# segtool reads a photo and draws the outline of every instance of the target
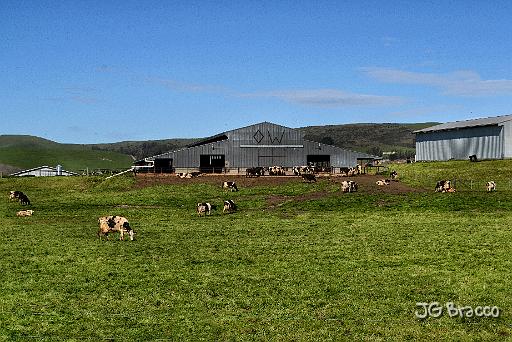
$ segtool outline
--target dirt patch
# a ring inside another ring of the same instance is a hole
[[[358,192],[362,193],[371,194],[403,194],[419,192],[424,192],[425,190],[420,189],[411,187],[402,183],[398,181],[391,181],[389,185],[379,186],[375,183],[379,180],[385,179],[381,176],[369,175],[361,175],[353,177],[331,177],[331,181],[339,185],[341,189],[341,182],[346,180],[350,180],[354,181],[358,183]]]
[[[172,174],[165,175],[139,174],[136,177],[136,183],[135,187],[142,188],[158,185],[167,184],[177,185],[198,184],[209,184],[221,186],[222,182],[227,181],[235,181],[240,189],[258,186],[276,186],[293,183],[303,183],[302,178],[294,176],[276,176],[246,177],[242,175],[203,175],[199,177],[190,179],[182,179]],[[376,181],[382,179],[382,176],[368,175],[360,175],[353,177],[348,177],[328,176],[318,177],[318,180],[327,180],[341,189],[341,182],[347,180],[351,180],[358,183],[358,192],[369,194],[404,194],[418,192],[424,192],[425,190],[414,188],[397,181],[391,181],[390,185],[382,186],[376,185]],[[303,194],[296,196],[273,196],[269,197],[269,203],[278,202],[288,199],[292,199],[296,201],[312,200],[322,198],[328,195],[328,192],[323,191]]]
[[[176,185],[199,184],[211,184],[221,186],[222,182],[227,181],[235,181],[239,188],[243,188],[259,186],[276,186],[291,183],[299,183],[303,182],[302,178],[291,176],[276,176],[248,177],[241,175],[202,175],[196,178],[184,179],[178,177],[172,174],[157,175],[149,174],[137,174],[135,188],[142,188],[157,185],[167,184]]]

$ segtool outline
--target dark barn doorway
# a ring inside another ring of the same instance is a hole
[[[222,173],[223,169],[225,166],[225,155],[200,155],[200,171],[206,173]]]
[[[170,173],[174,172],[173,163],[173,159],[169,159],[165,158],[166,159],[155,159],[154,162],[154,172],[157,173]]]

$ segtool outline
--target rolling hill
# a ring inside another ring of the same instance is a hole
[[[117,169],[128,168],[132,163],[133,159],[128,155],[110,151],[102,151],[95,149],[91,145],[63,144],[37,137],[21,135],[0,135],[0,172],[7,173],[11,173],[17,170],[37,167],[43,165],[55,166],[58,164],[62,165],[65,170],[76,171],[88,168],[93,169],[101,168],[108,169]]]

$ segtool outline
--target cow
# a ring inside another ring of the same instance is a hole
[[[252,167],[246,169],[246,177],[259,177],[264,175],[265,173],[265,171],[263,167]]]
[[[20,191],[10,191],[9,200],[16,200],[18,198]]]
[[[16,214],[16,216],[21,217],[32,216],[32,215],[34,211],[32,210],[21,210],[23,211],[18,211]]]
[[[216,206],[211,204],[207,202],[201,202],[203,203],[198,203],[196,209],[198,216],[202,216],[211,215],[211,211],[217,208],[216,207]]]
[[[233,181],[226,181],[222,183],[222,188],[224,189],[228,189],[233,192],[234,191],[238,191],[238,189],[236,183]]]
[[[390,180],[388,179],[382,179],[384,180],[379,180],[375,183],[379,186],[391,185],[390,184]]]
[[[29,199],[23,192],[19,191],[10,191],[10,194],[9,199],[11,200],[18,199],[21,204],[24,205],[30,205],[31,203]]]
[[[394,169],[390,174],[391,179],[394,180],[398,180],[398,174]]]
[[[495,191],[496,191],[496,185],[495,181],[489,181],[488,183],[487,181],[486,187],[487,185],[487,190],[488,192]]]
[[[201,175],[201,172],[196,171],[194,172],[180,173],[176,173],[176,176],[183,179],[184,178],[188,179],[198,177]]]
[[[301,176],[303,174],[312,174],[316,171],[315,170],[313,166],[306,165],[308,166],[294,166],[292,169],[293,173],[297,176]]]
[[[127,233],[131,241],[135,240],[134,239],[135,231],[131,228],[129,222],[125,217],[119,216],[105,216],[98,219],[99,228],[97,234],[97,235],[101,241],[102,236],[105,236],[107,241],[109,238],[108,233],[119,232],[120,236],[119,240],[124,240],[124,234]]]
[[[303,181],[312,182],[316,182],[317,180],[315,175],[311,173],[306,173],[302,174]]]
[[[283,167],[279,166],[271,166],[273,167],[269,167],[268,170],[270,176],[280,176],[285,175],[285,171],[284,171]]]
[[[356,192],[358,188],[358,184],[356,182],[352,181],[344,181],[340,184],[342,184],[342,192]]]
[[[237,207],[235,203],[231,200],[225,200],[224,203],[223,212],[226,213],[226,212],[230,213],[236,211]]]
[[[12,200],[18,199],[17,200],[23,205],[27,204],[30,205],[30,201],[26,195],[23,192],[19,191],[10,191],[9,199]]]
[[[450,191],[448,190],[452,189],[450,180],[441,180],[436,183],[435,192],[440,192],[444,193],[445,192],[453,192],[455,191]]]

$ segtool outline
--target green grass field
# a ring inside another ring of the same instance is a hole
[[[315,184],[293,183],[282,185],[245,188],[237,193],[225,193],[217,186],[206,184],[137,186],[132,177],[108,179],[75,178],[0,179],[0,215],[2,234],[0,241],[1,290],[0,295],[0,340],[74,341],[93,340],[133,341],[138,340],[228,341],[249,340],[307,341],[374,340],[506,340],[511,338],[512,300],[511,191],[490,192],[465,190],[450,195],[424,191],[404,194],[340,193],[337,186],[327,179]],[[417,319],[415,314],[417,302],[453,302],[461,306],[497,306],[502,310],[499,318],[452,318],[445,313],[439,318]],[[112,214],[127,216],[137,233],[136,241],[97,241],[97,217]],[[404,182],[420,187],[431,187],[414,174],[441,175],[456,164],[429,163],[397,166]],[[234,214],[222,215],[219,210],[210,217],[197,217],[194,206],[199,200],[219,203],[226,198],[233,198],[241,208]],[[493,175],[498,182],[508,179],[499,172],[512,168],[512,161],[499,161],[495,164],[477,163],[467,172],[483,181]],[[14,217],[20,205],[7,199],[9,190],[26,192],[33,203],[34,216],[23,218]],[[305,201],[293,196],[323,191],[325,196]],[[281,195],[289,199],[277,205],[269,206],[268,197]]]

